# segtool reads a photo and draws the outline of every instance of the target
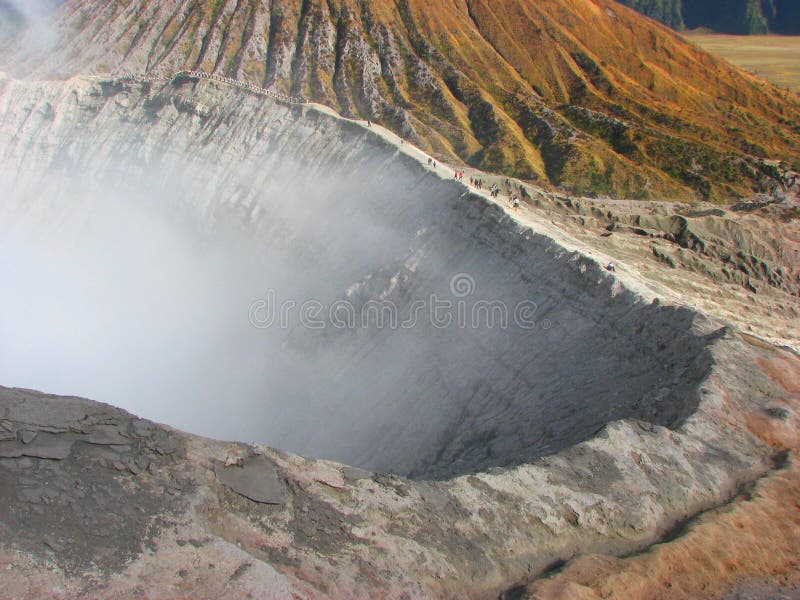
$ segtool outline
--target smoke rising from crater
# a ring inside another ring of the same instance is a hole
[[[364,215],[340,214],[332,202],[324,205],[344,182],[329,177],[322,186],[306,181],[299,190],[296,177],[279,175],[252,197],[246,215],[240,204],[205,217],[196,204],[202,185],[192,185],[190,177],[171,185],[168,170],[149,174],[135,186],[104,179],[98,181],[61,171],[32,187],[4,186],[0,225],[0,273],[7,291],[0,300],[0,380],[6,384],[82,395],[117,404],[144,416],[215,437],[265,441],[281,436],[270,413],[289,404],[299,411],[324,403],[309,376],[300,381],[303,371],[323,376],[329,357],[307,354],[300,369],[291,340],[302,336],[286,330],[262,331],[251,325],[248,308],[270,288],[289,298],[329,300],[344,293],[344,281],[356,279],[399,247],[397,235]],[[339,285],[324,275],[330,264],[349,264]],[[342,249],[325,246],[325,237],[342,235]],[[249,226],[268,229],[264,239],[253,238]],[[190,166],[175,170],[195,174]]]
[[[66,0],[0,0],[0,49],[7,44],[16,51],[17,60],[25,59],[30,53],[42,55],[52,49],[58,44],[58,33],[51,20],[52,14]]]
[[[500,465],[520,464],[593,436],[607,421],[632,416],[672,425],[690,413],[695,396],[690,386],[703,374],[705,340],[692,332],[692,312],[648,305],[614,284],[601,267],[514,223],[501,211],[359,129],[315,113],[264,104],[262,99],[214,98],[214,87],[197,103],[180,83],[141,101],[121,95],[125,88],[89,86],[24,112],[0,157],[0,275],[8,292],[0,296],[0,383],[94,397],[157,421],[213,437],[253,441],[377,470],[427,477],[445,477]],[[345,299],[357,309],[371,302],[390,302],[405,316],[417,302],[437,297],[535,307],[533,319],[549,327],[439,327],[424,321],[412,327],[258,328],[251,323],[251,307],[270,290],[299,305],[310,299],[326,306]],[[217,105],[211,116],[200,106]],[[469,289],[456,284],[466,274]],[[233,117],[227,111],[254,111]]]

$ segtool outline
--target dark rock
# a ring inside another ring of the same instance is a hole
[[[783,407],[769,407],[765,409],[765,413],[771,417],[779,420],[786,421],[790,418],[791,414],[789,410]]]
[[[18,498],[21,502],[28,503],[40,503],[42,499],[42,495],[43,491],[39,486],[35,488],[24,488],[19,492]]]
[[[17,458],[22,456],[22,446],[15,441],[9,442],[0,442],[0,458]]]
[[[241,563],[237,568],[230,577],[230,581],[234,581],[243,575],[248,569],[252,567],[252,563]]]
[[[4,468],[10,471],[17,471],[26,469],[31,467],[32,463],[31,459],[24,457],[20,458],[0,458],[0,467]]]
[[[32,442],[24,447],[22,455],[36,458],[62,460],[68,457],[72,449],[75,440],[70,436],[60,434],[40,433]]]
[[[59,460],[65,459],[70,453],[74,444],[74,440],[71,436],[62,434],[41,433],[27,444],[23,444],[16,442],[0,442],[0,458],[15,458],[23,456],[46,459]]]
[[[280,505],[286,502],[287,492],[286,485],[282,480],[274,463],[264,456],[254,455],[247,458],[242,466],[233,466],[227,467],[220,461],[215,462],[214,471],[217,478],[222,484],[239,494],[259,503]]]
[[[46,538],[43,542],[45,546],[46,546],[55,552],[62,552],[65,548],[65,546],[56,540],[52,538]]]
[[[180,448],[180,441],[174,437],[166,437],[163,439],[158,441],[154,447],[154,451],[161,455],[170,455],[176,453]]]
[[[81,437],[80,440],[89,444],[104,445],[123,445],[130,444],[131,440],[122,434],[116,426],[96,426],[90,433]]]

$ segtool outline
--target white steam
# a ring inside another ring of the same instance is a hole
[[[46,52],[54,48],[58,40],[58,33],[52,22],[53,13],[65,0],[0,0],[0,34],[7,39],[0,38],[0,48],[9,43],[8,50],[13,50],[16,54],[17,60],[21,60],[28,54]]]

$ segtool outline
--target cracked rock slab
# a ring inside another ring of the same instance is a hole
[[[41,433],[29,439],[29,443],[12,441],[6,442],[0,442],[0,458],[16,458],[24,456],[45,459],[62,460],[68,457],[75,441],[71,436],[63,434]]]
[[[274,463],[264,456],[254,455],[245,459],[242,465],[233,465],[227,466],[223,463],[218,461],[214,463],[214,471],[218,481],[235,492],[256,502],[267,504],[279,505],[286,502],[287,489]]]

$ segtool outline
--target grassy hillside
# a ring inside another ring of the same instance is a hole
[[[638,198],[666,197],[723,199],[749,193],[764,186],[772,169],[753,157],[775,157],[800,165],[800,98],[774,88],[705,53],[670,30],[611,0],[302,0],[178,0],[168,3],[151,0],[69,0],[58,13],[62,41],[53,52],[31,57],[20,54],[17,40],[0,51],[2,68],[46,76],[80,73],[169,72],[184,68],[196,68],[245,79],[331,105],[346,114],[377,120],[443,157],[572,190]]]

